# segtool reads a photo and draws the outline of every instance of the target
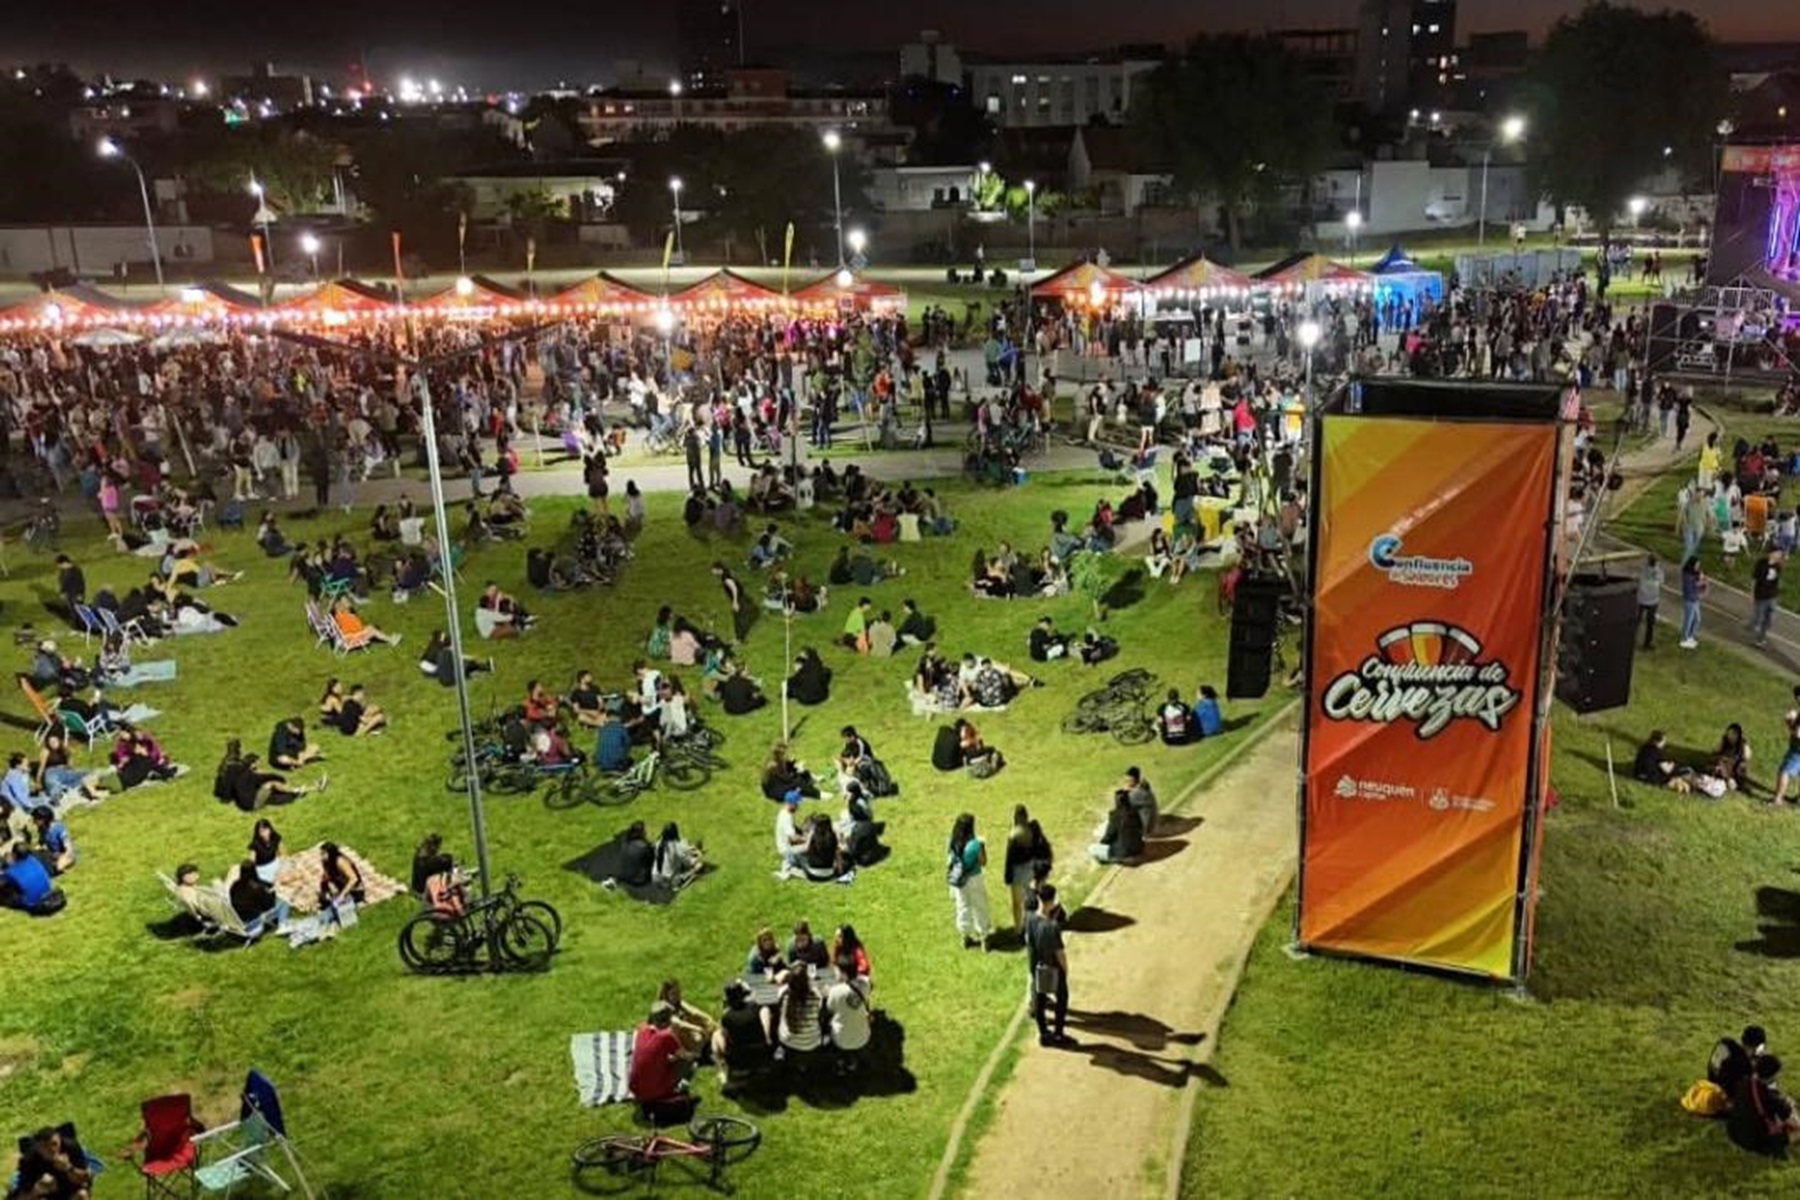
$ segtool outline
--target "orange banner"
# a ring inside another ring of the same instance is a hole
[[[1546,563],[1556,480],[1556,425],[1333,415],[1320,424],[1319,519],[1311,634],[1299,936],[1302,945],[1509,978],[1515,973],[1522,835],[1533,776],[1534,708],[1540,668]]]

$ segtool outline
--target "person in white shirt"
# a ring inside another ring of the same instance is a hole
[[[854,961],[846,957],[840,957],[835,964],[837,979],[826,991],[824,1009],[831,1043],[840,1054],[853,1058],[867,1047],[872,1037],[869,1003],[870,982],[857,974]]]

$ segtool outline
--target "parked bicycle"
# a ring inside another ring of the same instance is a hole
[[[575,1187],[584,1192],[603,1194],[654,1189],[658,1167],[667,1159],[678,1158],[702,1160],[707,1168],[706,1185],[715,1190],[725,1190],[723,1175],[726,1167],[746,1159],[760,1145],[760,1128],[746,1120],[728,1115],[694,1119],[688,1125],[689,1142],[662,1134],[613,1134],[592,1139],[579,1146],[571,1156]]]
[[[472,901],[460,915],[433,908],[415,915],[401,930],[398,941],[400,957],[410,969],[424,973],[471,972],[485,966],[497,970],[542,970],[558,947],[562,925],[560,914],[545,902],[518,898],[519,878],[510,874],[503,888],[484,899]]]
[[[1063,732],[1071,734],[1111,733],[1122,745],[1146,744],[1157,736],[1155,719],[1149,708],[1157,680],[1156,676],[1146,669],[1136,668],[1117,674],[1104,686],[1081,697],[1075,710],[1062,721]]]

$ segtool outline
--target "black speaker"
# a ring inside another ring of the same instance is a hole
[[[1269,688],[1272,653],[1276,639],[1280,602],[1289,592],[1288,580],[1278,576],[1246,576],[1237,584],[1232,611],[1227,670],[1226,693],[1228,699],[1251,699],[1263,697]]]
[[[1635,581],[1580,575],[1571,578],[1565,597],[1557,656],[1556,695],[1578,713],[1592,713],[1629,704],[1638,617]]]

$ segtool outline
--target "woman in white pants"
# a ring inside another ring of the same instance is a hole
[[[965,812],[956,819],[948,847],[947,879],[954,904],[956,929],[962,935],[964,948],[986,947],[987,939],[992,930],[984,871],[987,861],[986,844],[976,835],[974,815]]]

